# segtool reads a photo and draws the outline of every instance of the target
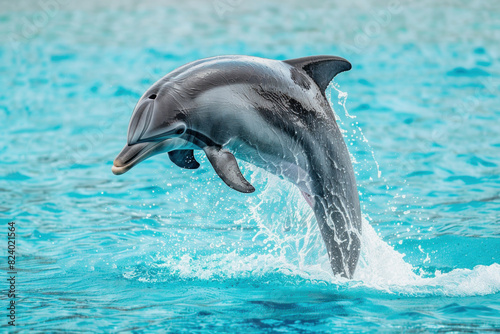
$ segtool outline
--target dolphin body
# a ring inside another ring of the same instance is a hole
[[[243,193],[252,193],[255,189],[242,174],[237,164],[235,156],[277,175],[282,176],[299,187],[308,203],[313,209],[326,246],[333,272],[351,279],[360,254],[361,214],[355,177],[348,150],[324,92],[335,75],[351,69],[351,64],[343,58],[330,56],[317,56],[281,61],[245,56],[221,56],[194,61],[171,72],[150,87],[137,103],[128,128],[128,143],[114,161],[112,170],[115,175],[124,173],[140,162],[156,154],[167,152],[172,162],[181,168],[196,169],[199,165],[193,154],[193,150],[203,150],[215,171],[228,186]]]

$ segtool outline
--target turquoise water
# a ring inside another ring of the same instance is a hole
[[[500,6],[492,1],[396,2],[396,7],[385,1],[307,2],[291,1],[286,6],[266,1],[224,1],[165,3],[123,1],[74,3],[43,1],[2,2],[0,13],[0,201],[2,248],[2,309],[7,306],[7,221],[17,221],[17,331],[62,331],[281,332],[374,331],[473,331],[500,330],[500,124],[500,56],[498,47]],[[239,194],[225,186],[202,154],[196,156],[203,166],[195,171],[178,169],[165,154],[151,158],[119,178],[111,173],[112,161],[123,146],[133,106],[148,86],[173,69],[192,60],[222,54],[244,54],[279,59],[318,54],[342,55],[353,63],[352,71],[338,75],[328,92],[353,159],[365,221],[361,259],[353,281],[333,277],[313,214],[295,187],[250,165],[241,163],[244,174],[258,190],[252,195]],[[6,312],[1,315],[2,332],[7,330]]]

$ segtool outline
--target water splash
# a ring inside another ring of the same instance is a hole
[[[457,269],[444,274],[437,270],[433,273],[427,273],[421,269],[417,274],[417,268],[404,261],[404,254],[397,252],[394,248],[383,241],[368,222],[364,220],[363,229],[361,258],[354,279],[364,286],[392,293],[397,293],[407,295],[433,295],[456,296],[468,296],[492,294],[500,291],[500,265],[496,263],[489,266],[478,265],[472,269]]]
[[[338,103],[342,108],[347,119],[342,119],[338,113],[335,114],[340,126],[347,129],[343,130],[348,146],[353,146],[355,142],[360,148],[370,152],[371,154],[372,161],[364,160],[363,167],[366,167],[366,170],[371,170],[373,162],[375,164],[377,173],[377,178],[381,178],[382,174],[379,164],[375,156],[374,150],[371,147],[363,131],[358,122],[352,121],[357,117],[350,114],[347,109],[346,104],[348,93],[340,90],[340,86],[333,81],[330,87],[338,93]],[[328,100],[333,110],[335,110],[331,96],[331,90],[328,90]],[[354,163],[360,163],[355,157],[351,151],[351,156]]]
[[[500,291],[500,265],[495,263],[489,266],[477,266],[472,269],[456,269],[447,273],[436,272],[429,273],[404,261],[405,255],[400,253],[382,239],[369,223],[366,215],[363,220],[362,248],[359,263],[352,281],[332,275],[327,254],[312,212],[293,185],[253,167],[252,178],[267,178],[267,185],[263,191],[249,200],[250,213],[241,220],[253,220],[258,224],[258,230],[252,237],[252,243],[262,239],[263,247],[253,248],[252,252],[235,250],[225,253],[196,254],[180,253],[176,255],[157,253],[150,260],[137,265],[127,267],[123,274],[124,278],[150,283],[176,280],[227,281],[247,282],[253,284],[328,285],[335,289],[367,289],[386,293],[413,296],[468,296],[492,294]],[[267,206],[277,206],[282,215],[275,215]],[[284,196],[284,205],[277,205],[276,200],[280,195]]]

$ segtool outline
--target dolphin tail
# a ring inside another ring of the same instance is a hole
[[[342,205],[338,206],[334,203],[326,207],[325,202],[317,198],[315,202],[314,211],[322,236],[326,246],[332,269],[334,274],[339,274],[344,277],[351,279],[354,273],[360,255],[361,245],[361,218],[357,216],[353,217],[348,213],[339,208],[343,207]]]
[[[330,56],[312,56],[308,57],[286,60],[284,62],[294,67],[304,71],[318,86],[323,94],[331,81],[338,73],[349,70],[353,67],[348,61],[340,57]]]

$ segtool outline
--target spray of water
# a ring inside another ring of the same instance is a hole
[[[314,216],[297,189],[286,182],[255,168],[251,178],[267,178],[267,184],[264,190],[247,204],[251,212],[243,220],[254,220],[258,226],[258,230],[253,237],[253,241],[263,240],[264,247],[251,253],[234,250],[226,253],[216,252],[205,255],[196,255],[188,253],[168,254],[159,253],[151,260],[140,266],[129,267],[124,274],[125,278],[148,282],[171,281],[175,279],[183,280],[256,281],[260,284],[272,283],[274,275],[281,275],[274,280],[284,281],[288,284],[310,284],[331,285],[332,289],[347,288],[351,289],[359,288],[377,290],[385,293],[418,296],[434,295],[443,296],[467,296],[493,294],[500,291],[500,265],[478,266],[472,269],[456,269],[447,273],[422,273],[404,260],[404,255],[398,252],[381,238],[364,217],[363,221],[362,248],[359,263],[352,281],[332,275],[328,258]],[[265,206],[272,205],[279,195],[285,196],[286,205],[278,207],[283,210],[279,216]]]
[[[236,225],[251,222],[257,225],[257,231],[251,239],[251,243],[262,243],[262,247],[249,253],[238,249],[226,253],[214,252],[207,255],[195,255],[187,253],[173,254],[158,253],[150,262],[141,267],[130,267],[124,274],[125,278],[149,282],[155,282],[175,279],[206,280],[259,280],[259,285],[269,281],[269,275],[282,275],[277,279],[299,284],[326,284],[336,288],[366,288],[393,294],[464,296],[493,294],[500,291],[500,265],[495,263],[489,266],[477,266],[472,269],[456,269],[447,273],[436,272],[428,273],[404,261],[404,255],[398,252],[381,238],[369,223],[369,215],[364,213],[361,242],[362,246],[360,259],[352,281],[332,275],[327,254],[312,211],[295,186],[249,164],[240,161],[245,170],[251,170],[251,183],[260,184],[263,179],[268,180],[264,189],[255,195],[247,198],[245,205],[248,209],[247,214],[235,221]],[[336,84],[332,87],[338,94],[338,99],[347,119],[338,119],[348,145],[354,142],[364,145],[363,149],[371,152],[371,162],[366,157],[359,160],[353,159],[353,164],[360,164],[372,177],[381,178],[381,172],[373,151],[357,122],[346,122],[355,118],[348,113],[345,104],[347,95]]]

